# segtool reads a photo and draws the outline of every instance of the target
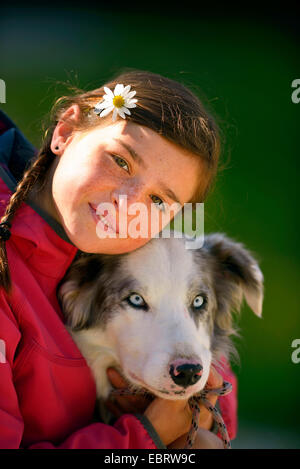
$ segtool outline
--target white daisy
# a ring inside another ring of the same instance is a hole
[[[137,106],[136,105],[137,99],[132,99],[136,92],[137,91],[130,91],[132,85],[127,85],[125,88],[123,84],[117,84],[113,93],[108,87],[104,87],[105,93],[101,102],[97,103],[94,109],[95,113],[99,115],[100,117],[104,117],[113,111],[113,115],[112,120],[115,121],[118,115],[124,119],[126,118],[125,114],[131,115],[129,108],[133,108]]]

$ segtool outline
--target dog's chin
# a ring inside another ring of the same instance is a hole
[[[199,382],[197,386],[192,386],[187,389],[183,389],[179,388],[174,390],[160,389],[153,387],[139,378],[131,372],[127,372],[126,375],[127,380],[132,384],[132,388],[139,391],[145,391],[151,395],[165,399],[172,400],[186,400],[201,391],[204,387],[204,385],[199,388]]]

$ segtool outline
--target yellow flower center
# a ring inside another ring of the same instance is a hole
[[[121,95],[118,95],[113,98],[113,105],[118,108],[120,108],[125,104],[125,100],[124,99]]]

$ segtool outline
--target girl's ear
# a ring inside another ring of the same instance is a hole
[[[206,236],[203,247],[214,258],[215,274],[215,280],[217,295],[221,298],[228,298],[230,290],[234,295],[233,301],[238,310],[244,296],[249,306],[258,317],[261,317],[264,292],[263,291],[263,275],[255,258],[243,245],[230,239],[221,233],[214,233]]]
[[[72,139],[74,135],[74,128],[76,123],[78,123],[80,116],[80,109],[78,104],[73,104],[62,114],[54,130],[50,147],[52,152],[60,156],[63,154],[64,150],[69,143]]]

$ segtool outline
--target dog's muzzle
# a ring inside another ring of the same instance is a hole
[[[182,363],[178,365],[175,364],[171,364],[169,372],[172,379],[175,384],[184,388],[191,386],[197,383],[201,377],[203,368],[198,362],[197,364],[191,363]]]

